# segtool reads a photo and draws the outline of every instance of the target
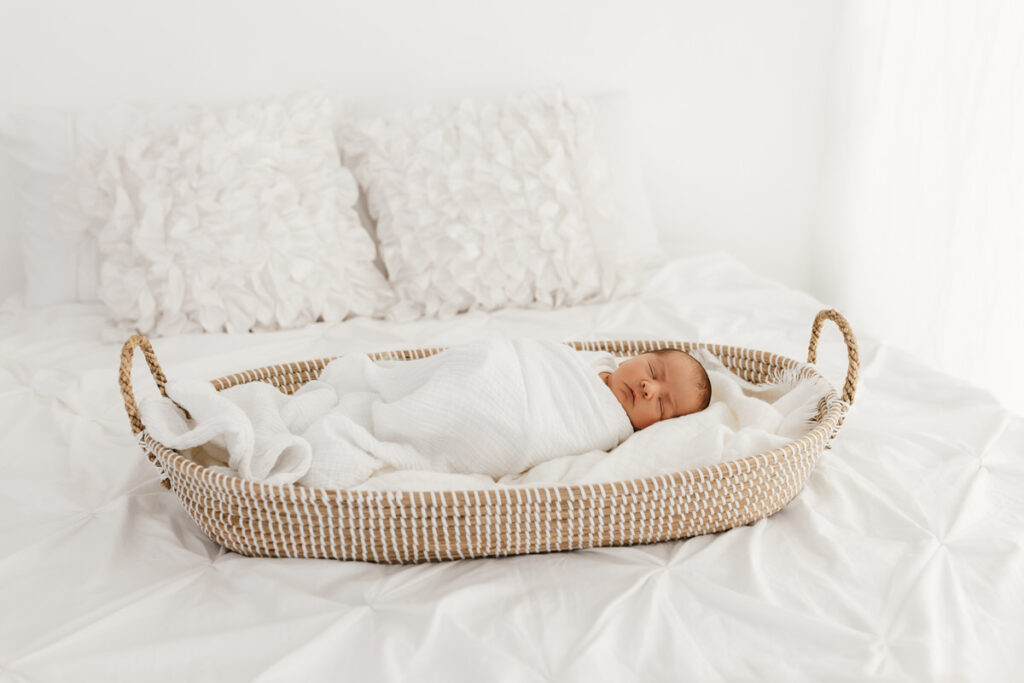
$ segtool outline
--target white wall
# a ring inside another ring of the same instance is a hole
[[[835,4],[832,0],[611,2],[530,0],[485,2],[471,0],[334,2],[330,0],[141,2],[134,0],[59,2],[52,0],[0,0],[0,105],[97,106],[121,100],[221,102],[288,91],[320,83],[350,91],[353,98],[391,99],[436,98],[498,92],[558,82],[584,90],[628,88],[634,99],[636,140],[654,214],[662,233],[675,243],[725,248],[764,273],[795,287],[810,285],[810,242],[823,141],[827,65]],[[14,242],[0,240],[0,294],[21,277]],[[0,186],[0,203],[11,188]],[[0,216],[10,221],[8,202]]]

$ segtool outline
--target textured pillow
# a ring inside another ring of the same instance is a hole
[[[475,308],[490,310],[507,306],[554,307],[600,301],[638,291],[637,263],[626,244],[628,237],[612,210],[608,169],[595,144],[593,112],[586,101],[555,88],[508,97],[500,103],[464,101],[459,104],[399,110],[390,115],[349,122],[338,129],[343,158],[365,189],[370,213],[376,221],[382,259],[400,302],[387,313],[390,319],[403,320],[426,316],[446,317]]]
[[[109,306],[118,329],[160,335],[205,331],[239,332],[296,327],[318,320],[340,320],[350,314],[378,315],[394,300],[389,285],[373,264],[375,249],[353,208],[359,192],[351,173],[340,165],[331,126],[331,103],[323,92],[315,92],[293,98],[248,104],[217,112],[209,111],[168,133],[134,135],[97,165],[95,188],[82,188],[82,206],[96,218],[92,228],[98,239],[100,299]]]

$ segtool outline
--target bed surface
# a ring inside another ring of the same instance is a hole
[[[928,367],[857,329],[862,367],[853,410],[796,499],[770,519],[719,534],[653,545],[404,566],[318,560],[254,559],[227,552],[205,537],[136,446],[130,432],[116,380],[120,343],[101,341],[102,311],[98,305],[61,305],[26,312],[9,300],[0,316],[0,680],[322,680],[546,680],[935,679],[1007,680],[1024,664],[1024,422],[1006,411],[989,393]],[[642,297],[555,311],[507,310],[404,324],[362,319],[260,335],[193,335],[153,340],[168,377],[209,379],[261,365],[368,350],[443,345],[489,336],[536,335],[560,340],[641,337],[711,342],[762,349],[805,361],[811,324],[823,302],[761,277],[722,252],[691,252],[654,272]],[[817,366],[839,388],[846,373],[846,348],[835,326],[826,321]],[[154,390],[138,359],[135,384],[140,394]]]

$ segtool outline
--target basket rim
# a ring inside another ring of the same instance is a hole
[[[809,449],[820,452],[837,434],[850,405],[843,400],[836,389],[812,363],[801,362],[783,355],[758,349],[701,342],[685,342],[674,340],[635,339],[631,340],[595,340],[562,342],[582,350],[605,350],[617,356],[635,355],[656,348],[670,347],[685,350],[703,349],[718,357],[748,358],[780,367],[798,369],[801,379],[819,379],[829,388],[822,401],[826,406],[818,425],[799,438],[772,449],[720,463],[629,479],[573,484],[517,484],[483,488],[437,489],[332,489],[252,481],[217,472],[160,443],[145,428],[135,436],[141,448],[159,459],[155,463],[166,475],[168,468],[182,476],[198,480],[210,489],[260,495],[264,497],[283,500],[335,498],[376,501],[382,497],[410,499],[414,496],[436,498],[441,497],[445,504],[467,504],[471,496],[521,497],[524,492],[534,492],[556,499],[581,499],[596,488],[611,487],[635,492],[652,490],[666,485],[665,479],[680,484],[709,482],[756,469]],[[308,372],[320,368],[341,355],[254,368],[211,380],[217,390],[277,375],[283,366],[302,364]],[[447,347],[419,347],[365,353],[375,360],[402,360],[394,354],[424,353],[428,356]]]

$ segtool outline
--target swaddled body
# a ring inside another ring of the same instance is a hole
[[[316,381],[307,383],[296,395],[324,391],[336,393],[339,409],[330,411],[305,434],[315,450],[311,469],[298,483],[309,486],[344,486],[362,482],[381,467],[486,474],[494,477],[526,470],[539,463],[564,455],[614,448],[634,431],[626,414],[588,362],[566,345],[545,340],[518,339],[471,343],[454,347],[429,357],[384,367],[363,356],[342,357],[331,363]]]
[[[430,357],[383,366],[362,355],[345,356],[330,363],[317,380],[308,382],[290,397],[265,384],[254,382],[216,392],[208,385],[168,383],[168,395],[195,417],[195,426],[143,414],[154,437],[172,448],[187,448],[209,442],[223,447],[229,467],[235,475],[254,480],[328,488],[354,487],[385,468],[485,474],[495,477],[523,471],[553,458],[596,450],[610,450],[633,433],[633,425],[617,398],[582,355],[562,344],[537,338],[475,342],[452,347]]]

